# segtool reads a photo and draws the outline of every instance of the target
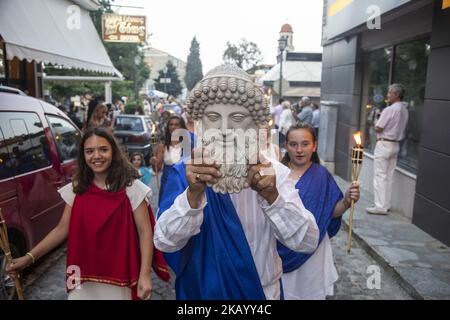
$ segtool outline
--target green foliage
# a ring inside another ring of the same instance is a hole
[[[262,61],[262,56],[261,52],[256,43],[250,42],[245,39],[241,39],[238,44],[233,44],[227,41],[226,48],[223,55],[223,59],[225,63],[230,63],[235,64],[239,67],[245,70],[249,69],[255,66]]]
[[[200,46],[195,36],[191,43],[190,52],[188,56],[187,61],[185,80],[186,85],[188,90],[192,90],[196,83],[202,79],[203,77],[202,67],[202,63],[200,59]]]
[[[155,79],[155,86],[156,90],[165,92],[174,97],[176,97],[182,93],[183,88],[180,81],[176,68],[170,60],[166,63],[167,73],[166,75],[162,69],[158,71],[159,75],[157,79]],[[169,83],[161,83],[161,79],[166,77],[171,79]]]

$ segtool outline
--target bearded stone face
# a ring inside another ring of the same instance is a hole
[[[200,134],[203,144],[203,156],[211,158],[217,163],[222,165],[221,170],[222,176],[217,184],[212,186],[215,192],[226,193],[237,193],[242,190],[248,174],[247,169],[248,164],[256,164],[259,136],[258,127],[267,125],[270,115],[270,111],[262,92],[253,82],[249,75],[242,69],[232,64],[225,64],[217,67],[208,72],[202,80],[198,82],[191,92],[187,102],[187,111],[196,123],[196,128],[200,124],[202,128],[195,132],[203,132]]]
[[[256,163],[257,147],[258,127],[252,118],[249,111],[244,106],[234,105],[214,104],[206,108],[202,120],[203,140],[204,156],[209,157],[217,163],[222,165],[220,169],[222,176],[217,183],[212,186],[214,191],[220,193],[238,193],[243,189],[248,173],[247,167],[249,163]]]

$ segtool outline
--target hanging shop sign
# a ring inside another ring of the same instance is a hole
[[[146,17],[144,16],[121,15],[115,14],[102,14],[102,35],[103,41],[108,42],[142,43],[146,42]]]

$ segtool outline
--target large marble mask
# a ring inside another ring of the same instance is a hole
[[[196,132],[200,132],[201,139],[203,146],[203,155],[212,159],[218,163],[222,164],[221,170],[222,176],[217,184],[211,186],[215,192],[226,193],[239,193],[243,188],[246,180],[248,164],[255,164],[257,160],[258,148],[259,129],[266,126],[270,113],[269,109],[261,91],[251,80],[246,72],[234,65],[228,64],[219,66],[208,72],[205,76],[193,89],[188,100],[188,113],[196,123]]]

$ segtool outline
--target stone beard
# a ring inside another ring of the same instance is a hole
[[[214,160],[217,164],[221,164],[220,171],[222,174],[217,183],[209,186],[217,193],[227,194],[238,193],[242,191],[248,175],[248,165],[256,163],[257,157],[257,146],[258,142],[255,134],[246,136],[242,133],[234,133],[226,137],[215,135],[211,136],[205,135],[202,141],[204,149],[203,156]]]
[[[195,122],[200,122],[205,130],[205,134],[200,134],[203,144],[204,152],[203,156],[211,158],[222,165],[221,170],[222,175],[218,183],[212,186],[213,190],[220,193],[237,193],[243,190],[248,173],[248,164],[257,164],[258,132],[257,128],[265,127],[270,117],[270,111],[262,91],[253,82],[249,75],[243,70],[233,64],[224,64],[213,69],[192,89],[187,102],[187,111]]]

